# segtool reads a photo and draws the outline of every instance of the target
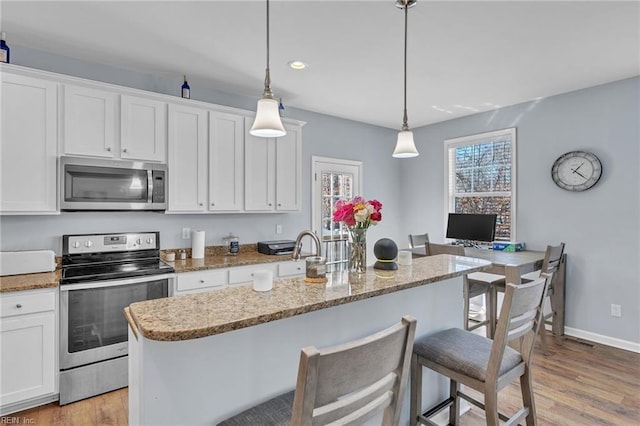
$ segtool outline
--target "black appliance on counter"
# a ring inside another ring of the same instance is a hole
[[[269,255],[283,255],[292,254],[294,250],[295,245],[295,241],[291,240],[276,240],[272,241],[265,241],[257,243],[258,247],[258,252]]]
[[[159,232],[71,235],[63,235],[62,274],[60,284],[60,405],[128,386],[128,324],[124,316],[124,308],[135,302],[167,297],[173,294],[174,268],[160,260],[160,249]]]

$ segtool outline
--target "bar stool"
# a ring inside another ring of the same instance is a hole
[[[383,425],[398,425],[406,386],[408,378],[416,324],[416,319],[410,316],[404,316],[401,322],[373,335],[350,342],[319,350],[314,347],[302,348],[295,390],[279,396],[218,423],[222,426],[278,425],[345,424],[360,424],[383,412]]]
[[[496,320],[495,316],[496,308],[495,309],[496,300],[494,286],[504,284],[505,280],[505,276],[496,274],[481,272],[475,272],[467,275],[464,280],[463,293],[464,311],[464,326],[465,330],[471,331],[486,325],[486,335],[489,339],[493,337]],[[429,248],[428,251],[431,255],[444,254],[463,256],[465,255],[464,247],[459,245],[428,243]],[[476,320],[470,317],[470,300],[475,297],[482,295],[487,295],[486,302],[486,312],[484,320]],[[475,324],[469,325],[470,320],[475,322]]]
[[[463,398],[478,407],[485,410],[487,425],[497,426],[500,419],[516,425],[526,418],[526,425],[535,425],[536,416],[530,369],[535,337],[542,320],[542,305],[546,288],[551,278],[544,273],[542,277],[530,283],[518,285],[507,284],[501,315],[493,340],[484,337],[465,330],[454,328],[416,339],[413,351],[411,371],[410,425],[425,424],[435,424],[428,419],[445,409],[449,408],[449,424],[459,425],[459,399]],[[422,414],[422,370],[423,366],[450,378],[450,394],[448,398]],[[519,378],[522,391],[523,407],[510,419],[498,412],[497,401],[497,392],[511,383],[515,378]],[[484,403],[476,400],[460,390],[460,383],[484,394]],[[506,344],[516,339],[520,340],[519,350],[512,348]]]
[[[429,239],[428,232],[424,234],[408,234],[409,241],[409,245],[410,249],[420,248],[421,247],[425,247],[425,251],[424,256],[430,256],[429,249]]]

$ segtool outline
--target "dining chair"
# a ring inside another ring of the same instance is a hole
[[[416,319],[410,316],[404,316],[399,323],[375,334],[346,343],[322,349],[311,346],[302,349],[301,353],[295,390],[274,398],[223,421],[218,425],[227,426],[266,425],[290,425],[360,424],[382,413],[382,425],[398,425],[405,391],[408,380],[416,323]]]
[[[542,273],[553,274],[553,277],[547,289],[545,296],[550,302],[551,312],[543,313],[543,324],[540,333],[541,344],[544,355],[549,355],[546,330],[545,328],[546,324],[552,324],[553,318],[565,307],[556,306],[556,300],[553,296],[554,292],[558,290],[555,284],[559,276],[558,271],[563,261],[565,242],[555,246],[548,245],[545,252],[545,256],[540,270],[521,275],[522,282],[530,282],[540,277]]]
[[[425,246],[425,256],[429,256],[429,239],[428,233],[423,234],[408,234],[409,242],[409,247],[412,249],[421,247]]]
[[[494,304],[496,303],[496,298],[492,296],[494,286],[500,284],[504,285],[505,279],[504,275],[481,272],[474,272],[466,275],[463,279],[463,317],[465,330],[471,331],[486,325],[486,337],[492,338],[494,331],[494,326],[496,319],[493,315],[496,311]],[[463,246],[459,245],[428,243],[428,251],[430,255],[445,254],[465,256],[465,251]],[[487,295],[486,299],[485,320],[480,320],[470,317],[470,305],[471,299],[482,295]],[[474,324],[470,325],[469,322],[473,320]]]
[[[493,340],[458,328],[447,329],[415,340],[411,368],[410,425],[433,424],[429,419],[445,409],[449,408],[449,424],[459,425],[460,397],[484,410],[487,425],[497,426],[500,419],[514,425],[526,420],[527,425],[536,425],[536,415],[532,385],[531,366],[535,336],[541,323],[543,296],[551,277],[544,273],[540,278],[530,283],[517,285],[507,283],[502,308],[502,313]],[[450,379],[450,397],[422,413],[422,367],[428,368]],[[498,392],[517,378],[519,378],[522,395],[523,407],[510,418],[498,412]],[[484,401],[478,401],[460,389],[461,384],[484,394]],[[520,343],[511,347],[508,343],[517,339]]]

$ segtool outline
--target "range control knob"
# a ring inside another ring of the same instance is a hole
[[[87,240],[84,245],[88,248],[92,246],[93,244],[91,240]]]
[[[142,244],[142,240],[143,239],[140,238],[136,239],[136,243],[137,245],[141,245]]]
[[[72,246],[75,248],[79,248],[81,244],[79,241],[74,241],[76,242],[73,242]]]
[[[154,243],[153,242],[153,237],[152,239],[151,237],[147,239],[147,243],[150,244]]]

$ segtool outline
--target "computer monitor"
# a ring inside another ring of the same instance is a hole
[[[493,242],[495,235],[495,230],[497,214],[473,214],[449,213],[448,218],[448,222],[446,236],[448,238],[465,241],[470,241]]]

